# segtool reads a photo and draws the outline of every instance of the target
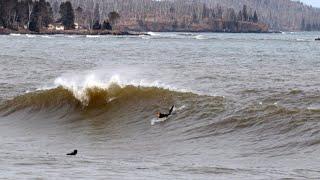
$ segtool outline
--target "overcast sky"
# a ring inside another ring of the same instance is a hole
[[[315,7],[320,7],[320,0],[300,0],[300,1],[305,3],[306,4],[311,5]]]

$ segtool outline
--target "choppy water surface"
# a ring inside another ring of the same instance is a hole
[[[320,42],[313,41],[319,33],[245,34],[149,33],[152,36],[46,36],[20,35],[0,36],[0,178],[16,179],[23,178],[63,179],[68,178],[99,179],[278,179],[284,178],[305,179],[320,179],[320,173]],[[158,111],[166,112],[172,104],[176,106],[172,116],[162,121],[156,119],[154,114]],[[64,155],[74,149],[78,149],[79,154],[73,158]]]

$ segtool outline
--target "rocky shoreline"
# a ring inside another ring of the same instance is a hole
[[[142,32],[141,30],[135,29],[134,28],[125,30],[43,30],[39,32],[30,31],[28,30],[13,30],[5,28],[0,28],[0,35],[21,34],[43,35],[110,35],[121,36],[126,35],[130,36],[149,35],[146,31],[157,32],[181,32],[202,33],[256,33],[282,33],[279,31],[270,31],[266,28],[262,30],[261,28],[250,28],[234,30],[214,29],[207,28],[203,28],[175,29],[166,28],[160,29],[145,29],[146,32]]]
[[[191,32],[195,33],[199,32],[200,33],[204,32],[221,33],[270,33],[268,25],[262,23],[258,23],[242,21],[231,21],[216,20],[212,21],[208,21],[196,23],[191,24],[187,26],[184,26],[180,24],[174,24],[174,22],[168,21],[162,21],[156,23],[152,21],[145,21],[142,25],[137,22],[133,22],[129,24],[118,24],[117,29],[124,31],[148,32]]]
[[[141,35],[148,35],[147,33],[131,31],[119,31],[101,30],[96,31],[82,30],[48,30],[44,31],[36,32],[25,30],[16,30],[4,29],[0,29],[0,35],[19,34],[24,34],[43,35],[86,35],[119,35],[117,36],[126,35],[138,36]]]

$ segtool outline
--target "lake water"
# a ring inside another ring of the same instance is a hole
[[[193,33],[150,33],[150,36],[64,36],[16,35],[0,36],[0,178],[9,179],[198,179],[279,179],[283,178],[306,179],[320,179],[320,43],[314,40],[320,33],[310,33],[255,34]],[[166,113],[172,105],[176,105],[172,115],[166,119],[157,119],[155,114],[159,111]],[[79,151],[77,156],[70,157],[65,155],[75,149]]]

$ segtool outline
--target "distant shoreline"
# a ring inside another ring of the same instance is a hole
[[[41,35],[116,35],[114,36],[129,35],[135,36],[144,35],[148,35],[147,33],[131,31],[119,31],[101,30],[97,31],[79,30],[48,30],[39,32],[35,32],[26,30],[21,30],[19,31],[7,29],[0,29],[0,35],[20,34],[24,34]]]
[[[26,34],[39,35],[112,35],[119,36],[130,35],[128,36],[151,35],[146,32],[132,31],[118,31],[102,30],[98,31],[96,30],[91,31],[85,30],[72,30],[46,31],[36,32],[24,30],[23,31],[19,31],[7,29],[0,29],[0,35],[20,34],[22,35]],[[180,33],[228,33],[232,34],[233,33],[237,34],[241,33],[245,34],[252,33],[260,34],[277,33],[281,33],[281,31],[266,31],[262,32],[254,31],[239,32],[219,31],[207,31],[203,30],[195,31],[186,31],[180,30],[172,31],[168,30],[170,31],[149,31],[152,32],[160,32],[167,33],[165,32]]]

